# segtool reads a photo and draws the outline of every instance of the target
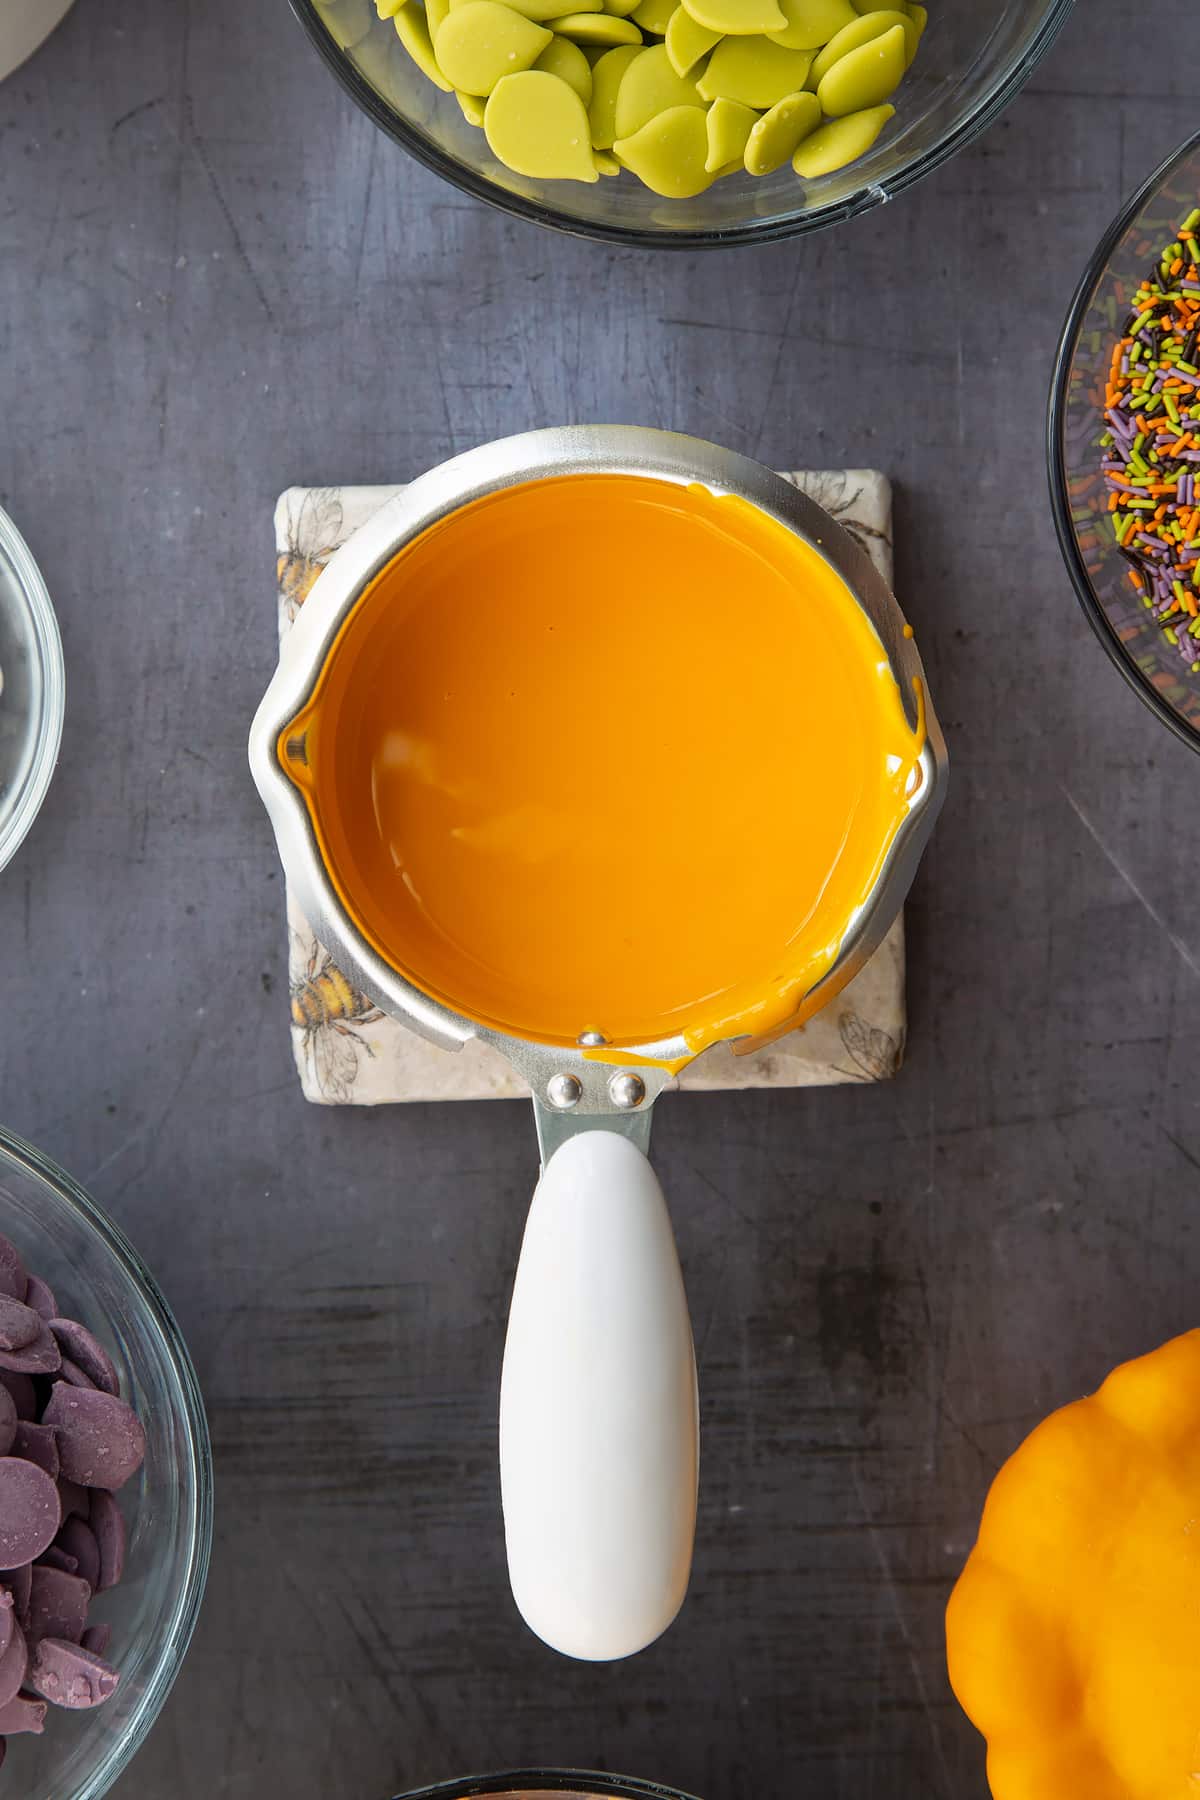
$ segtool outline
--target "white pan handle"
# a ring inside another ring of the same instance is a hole
[[[551,1157],[533,1196],[514,1287],[501,1381],[500,1469],[510,1582],[518,1608],[532,1631],[561,1653],[586,1660],[613,1660],[639,1651],[666,1629],[683,1603],[690,1571],[697,1499],[698,1425],[695,1355],[682,1277],[662,1190],[646,1157],[626,1137],[598,1128],[571,1136]]]

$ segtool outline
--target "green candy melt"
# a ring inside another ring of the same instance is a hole
[[[533,65],[537,69],[557,75],[575,90],[586,108],[590,104],[593,86],[592,68],[580,47],[565,37],[555,36]]]
[[[610,150],[616,135],[615,117],[618,92],[625,73],[632,61],[642,54],[641,48],[633,46],[623,46],[604,52],[592,67],[593,82],[592,97],[588,110],[592,144],[596,150]]]
[[[821,108],[816,96],[805,91],[786,96],[755,122],[749,133],[744,152],[744,167],[753,176],[763,176],[782,166],[793,155],[800,143],[821,124]]]
[[[669,60],[676,73],[681,76],[686,76],[719,40],[721,34],[698,24],[681,4],[676,6],[666,27],[665,44]]]
[[[804,179],[812,179],[831,173],[856,160],[871,148],[886,123],[894,114],[896,108],[886,104],[862,112],[830,121],[820,127],[802,142],[792,158],[793,170]]]
[[[785,28],[767,34],[776,42],[788,48],[816,51],[822,48],[837,32],[855,21],[857,15],[849,0],[778,0],[787,22]]]
[[[844,27],[820,50],[813,63],[809,84],[815,92],[827,72],[841,57],[878,38],[898,24],[905,28],[906,34],[910,34],[909,47],[911,53],[915,53],[919,35],[916,25],[905,12],[890,8],[862,15]]]
[[[751,108],[735,100],[719,98],[709,108],[706,117],[707,145],[706,168],[715,175],[719,175],[733,163],[740,167],[752,128],[757,124],[759,115]]]
[[[861,46],[838,59],[819,82],[816,96],[826,117],[836,118],[863,111],[882,104],[902,82],[907,64],[907,41],[903,27],[897,25],[878,38]]]
[[[449,13],[433,42],[439,68],[457,90],[476,95],[488,96],[503,77],[529,69],[552,41],[552,33],[496,0],[472,0]]]
[[[776,0],[683,0],[686,9],[697,23],[721,34],[754,35],[764,31],[784,28],[787,21]]]
[[[451,92],[454,84],[446,79],[438,65],[425,15],[416,5],[408,4],[393,16],[393,23],[403,47],[428,80],[444,92]]]
[[[591,14],[575,12],[549,21],[553,30],[579,43],[609,47],[624,45],[642,45],[642,32],[630,19],[603,14]]]
[[[705,71],[696,84],[700,95],[709,101],[724,97],[760,109],[771,107],[787,95],[804,88],[812,63],[810,53],[781,47],[764,36],[751,37],[726,37],[714,50]]]
[[[486,102],[482,97],[468,94],[455,89],[455,96],[464,117],[470,124],[478,128],[483,128]]]
[[[631,138],[656,116],[678,106],[692,106],[703,110],[705,103],[692,81],[675,73],[664,45],[657,45],[639,51],[625,71],[618,91],[615,109],[615,138],[620,139]]]
[[[696,107],[684,105],[670,108],[647,123],[633,136],[617,140],[614,148],[622,163],[629,168],[654,192],[666,198],[681,199],[693,197],[711,185],[715,176],[706,167],[708,139],[704,112]]]
[[[641,0],[629,15],[643,31],[662,38],[665,34],[672,13],[676,8],[676,0]]]
[[[515,172],[536,178],[581,180],[594,183],[598,178],[591,147],[587,113],[577,92],[557,75],[532,69],[503,77],[493,89],[485,109],[484,128],[489,145],[499,161]]]

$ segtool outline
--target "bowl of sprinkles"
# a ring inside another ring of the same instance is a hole
[[[1104,237],[1075,295],[1061,341],[1051,396],[1049,442],[1051,496],[1059,541],[1085,613],[1115,664],[1147,704],[1179,736],[1200,750],[1200,137],[1198,133],[1168,160],[1135,195]]]

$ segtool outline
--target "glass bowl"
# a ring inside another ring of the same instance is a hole
[[[499,1800],[530,1800],[537,1794],[552,1792],[564,1796],[566,1800],[609,1800],[612,1796],[624,1800],[691,1800],[680,1791],[654,1782],[595,1772],[554,1769],[512,1771],[463,1778],[412,1791],[396,1800],[474,1800],[481,1796],[495,1797]]]
[[[0,508],[0,799],[0,869],[10,861],[29,829],[43,801],[58,758],[65,707],[65,681],[62,646],[54,611],[41,574],[28,548],[7,514]]]
[[[1147,705],[1179,737],[1200,751],[1200,676],[1168,640],[1129,581],[1129,564],[1117,548],[1107,512],[1107,495],[1099,468],[1099,439],[1105,428],[1105,387],[1113,345],[1128,316],[1128,301],[1161,248],[1172,240],[1186,215],[1200,203],[1200,132],[1173,154],[1132,197],[1101,241],[1084,274],[1071,305],[1057,355],[1048,417],[1048,460],[1052,507],[1059,542],[1084,613],[1113,662]]]
[[[769,177],[732,176],[689,201],[661,200],[629,175],[587,183],[541,181],[516,175],[494,161],[482,131],[466,123],[453,96],[440,93],[420,74],[399,41],[391,20],[379,20],[373,0],[290,0],[295,12],[324,58],[365,111],[418,160],[471,194],[538,223],[585,236],[635,245],[691,248],[774,240],[835,223],[885,201],[931,171],[985,128],[1023,84],[1066,20],[1072,0],[937,0],[915,61],[896,99],[897,114],[872,150],[851,167],[803,184],[788,163]]]
[[[89,1711],[48,1710],[44,1735],[10,1738],[2,1779],[5,1789],[33,1800],[97,1800],[128,1767],[170,1690],[193,1632],[206,1578],[212,1531],[212,1471],[208,1432],[198,1384],[180,1333],[152,1277],[123,1235],[72,1180],[33,1148],[0,1128],[0,1230],[14,1242],[30,1270],[48,1280],[64,1313],[85,1323],[103,1340],[119,1370],[122,1395],[135,1406],[147,1433],[144,1469],[117,1496],[130,1532],[125,1574],[119,1586],[97,1596],[88,1622],[110,1621],[113,1629],[109,1658],[120,1671],[121,1683],[112,1698]]]

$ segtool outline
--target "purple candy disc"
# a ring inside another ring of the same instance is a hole
[[[0,1348],[11,1351],[22,1349],[34,1341],[47,1323],[35,1310],[9,1295],[0,1293]]]
[[[15,1246],[6,1237],[0,1236],[0,1293],[23,1302],[27,1291],[27,1275],[21,1258]]]
[[[84,1631],[81,1641],[82,1647],[98,1657],[105,1658],[112,1638],[112,1625],[106,1621],[89,1627]]]
[[[10,1456],[0,1459],[0,1566],[14,1568],[35,1559],[51,1544],[61,1524],[61,1506],[55,1481],[34,1463]]]
[[[35,1566],[44,1565],[55,1570],[75,1575],[78,1568],[76,1559],[53,1543],[42,1554]]]
[[[39,1564],[33,1568],[28,1638],[31,1643],[48,1637],[78,1643],[86,1626],[87,1612],[91,1597],[91,1588],[87,1581],[76,1575]]]
[[[19,1624],[14,1624],[13,1632],[6,1650],[0,1658],[0,1705],[4,1705],[16,1695],[26,1675],[28,1656],[26,1640]]]
[[[90,1499],[88,1490],[80,1485],[60,1475],[58,1483],[63,1520],[73,1515],[85,1520],[90,1516]]]
[[[99,1390],[75,1388],[61,1381],[55,1385],[43,1414],[44,1423],[53,1425],[58,1433],[62,1473],[83,1485],[112,1491],[121,1487],[140,1467],[145,1455],[145,1432],[133,1409],[118,1397]]]
[[[0,1733],[8,1735],[33,1734],[42,1735],[47,1708],[45,1702],[22,1693],[21,1692],[0,1709]]]
[[[58,1316],[59,1309],[53,1291],[46,1282],[36,1275],[28,1275],[24,1304],[34,1310],[46,1321]]]
[[[23,1626],[28,1617],[29,1601],[31,1588],[32,1568],[31,1564],[26,1564],[0,1573],[0,1580],[12,1595],[14,1612],[17,1622]]]
[[[94,1591],[100,1588],[101,1557],[97,1539],[88,1523],[77,1517],[71,1517],[65,1521],[52,1549],[59,1549],[76,1563],[76,1572]],[[65,1632],[51,1635],[70,1635]]]
[[[11,1639],[16,1621],[14,1599],[8,1588],[0,1587],[0,1657],[5,1652]]]
[[[59,1343],[60,1350],[87,1376],[94,1386],[112,1395],[119,1393],[119,1381],[116,1369],[108,1353],[96,1337],[79,1322],[56,1317],[48,1323]]]
[[[7,1388],[0,1386],[0,1455],[7,1455],[10,1451],[17,1426],[17,1414],[16,1405],[12,1395]]]
[[[62,1378],[73,1386],[85,1388],[94,1388],[98,1385],[75,1363],[68,1356],[63,1356],[59,1373]]]
[[[0,1349],[0,1368],[30,1374],[54,1374],[61,1366],[61,1353],[57,1340],[46,1322],[39,1319],[38,1335],[30,1342],[18,1350]]]
[[[36,1420],[38,1409],[36,1392],[31,1378],[27,1373],[9,1371],[0,1367],[0,1384],[9,1394],[13,1400],[18,1419]]]
[[[117,1671],[99,1657],[68,1641],[46,1637],[35,1646],[26,1675],[27,1685],[53,1704],[72,1709],[86,1708],[99,1704],[111,1696],[120,1681]]]
[[[59,1453],[57,1437],[53,1427],[18,1420],[15,1427],[10,1454],[34,1463],[57,1481],[59,1473]]]
[[[99,1556],[99,1580],[94,1585],[99,1592],[112,1587],[121,1580],[124,1568],[127,1538],[125,1521],[119,1505],[111,1493],[99,1488],[92,1493],[89,1526],[97,1544]]]

